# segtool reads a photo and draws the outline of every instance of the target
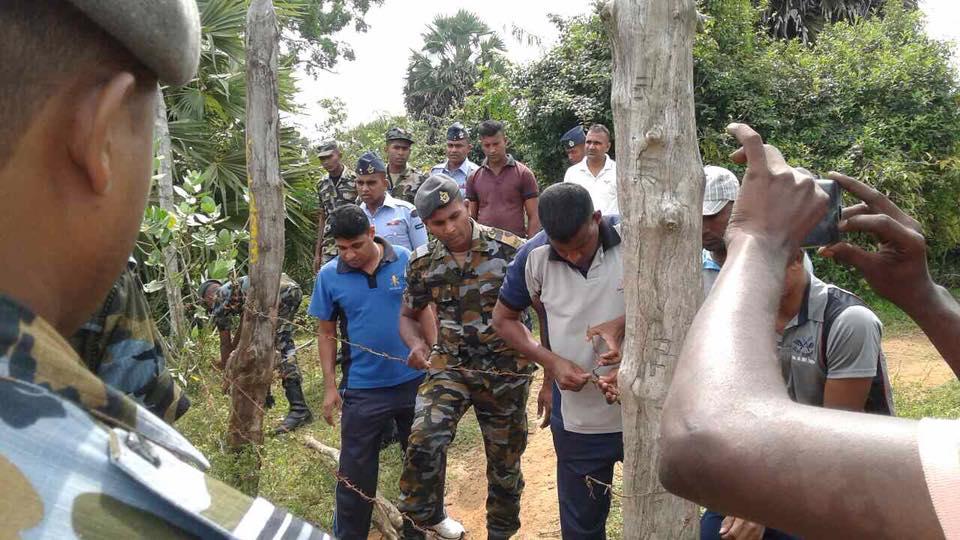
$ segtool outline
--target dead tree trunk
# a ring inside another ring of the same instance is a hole
[[[627,326],[623,364],[618,374],[623,406],[625,450],[623,500],[624,538],[660,540],[696,537],[697,529],[695,506],[666,492],[658,482],[659,432],[662,406],[668,390],[683,340],[697,309],[701,291],[698,267],[700,248],[702,177],[694,116],[692,50],[697,22],[694,0],[610,0],[604,11],[613,46],[612,102],[615,124],[619,198],[625,233],[624,277]]]
[[[279,171],[277,58],[279,33],[274,8],[270,0],[252,0],[248,11],[246,26],[246,136],[250,218],[249,272],[250,288],[246,294],[244,320],[238,347],[228,365],[227,374],[232,402],[229,424],[228,442],[234,449],[247,452],[252,459],[246,463],[248,469],[241,472],[240,486],[249,493],[257,492],[260,461],[257,453],[263,440],[264,401],[272,379],[276,353],[275,338],[279,284],[284,252],[284,210],[283,187]]]
[[[186,338],[187,326],[182,296],[183,277],[180,272],[177,246],[170,244],[162,248],[165,274],[164,283],[170,318],[170,333],[175,354],[179,353]],[[158,143],[158,151],[161,158],[159,165],[159,175],[157,181],[158,198],[161,208],[172,214],[175,210],[173,190],[173,160],[167,115],[162,91],[158,88],[155,130],[155,137]]]

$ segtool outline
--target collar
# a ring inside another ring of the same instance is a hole
[[[707,270],[715,271],[719,272],[721,270],[721,266],[713,259],[710,251],[702,248],[701,259],[702,269]]]
[[[386,190],[383,203],[381,205],[378,209],[385,207],[395,208],[398,206],[397,199],[392,196],[389,191]],[[365,210],[369,208],[365,202],[361,202],[360,207]]]
[[[470,173],[472,168],[476,168],[476,164],[472,163],[469,158],[464,160],[458,168],[454,169],[449,169],[449,160],[442,163],[437,167],[441,168],[444,172],[453,172],[458,170],[462,172],[466,175]]]
[[[486,243],[482,241],[482,233],[488,229],[471,218],[472,230],[472,243],[469,251],[480,252],[486,251]],[[432,256],[436,260],[442,260],[448,255],[452,257],[452,253],[443,243],[438,240]]]
[[[621,222],[619,216],[603,216],[599,224],[598,230],[599,242],[597,248],[598,252],[601,248],[605,251],[608,251],[621,243],[622,239],[615,227]],[[556,253],[551,244],[548,256],[549,260],[564,262],[572,266],[577,267]],[[596,257],[596,250],[593,256]]]
[[[387,264],[394,262],[398,260],[396,253],[391,244],[379,236],[374,236],[374,242],[380,245],[383,249],[383,253],[379,264],[378,265],[377,270]],[[338,255],[337,260],[337,274],[343,274],[353,272],[364,273],[362,270],[353,268],[348,265]]]
[[[517,161],[515,159],[511,154],[507,154],[506,162],[504,167],[512,167],[517,165]],[[481,162],[481,167],[484,167],[490,169],[487,157]]]
[[[89,413],[97,422],[133,431],[205,469],[210,466],[202,454],[178,432],[124,394],[106,384],[85,367],[75,351],[59,333],[43,319],[11,298],[0,294],[0,376],[35,387],[25,391],[35,393],[41,388],[55,394],[61,399],[72,402]]]
[[[389,167],[387,167],[386,173],[388,176],[396,176],[402,178],[414,174],[415,172],[411,166],[407,165],[403,171],[399,173],[389,173]]]
[[[608,154],[605,154],[605,159],[603,167],[601,169],[601,173],[605,171],[610,170],[613,168],[615,162],[610,158]],[[589,172],[588,157],[585,156],[576,166],[581,170]]]
[[[810,321],[823,322],[828,295],[828,285],[813,275],[808,273],[809,280],[806,288],[804,297],[799,311],[795,317],[789,322],[785,328],[797,327],[805,325]]]

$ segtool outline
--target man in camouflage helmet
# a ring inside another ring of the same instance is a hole
[[[407,130],[397,127],[392,127],[387,132],[385,136],[386,141],[385,148],[387,159],[387,177],[389,181],[391,194],[395,197],[413,204],[415,195],[419,187],[427,177],[408,166],[411,149],[414,142],[412,136]]]
[[[70,343],[80,356],[86,366],[105,382],[136,400],[153,413],[171,424],[184,414],[190,406],[190,401],[165,366],[165,352],[161,335],[155,324],[140,280],[136,273],[136,262],[131,258],[126,269],[114,283],[100,309],[76,332],[69,338]]]
[[[295,356],[294,329],[293,321],[303,298],[301,287],[286,274],[282,274],[280,282],[275,345],[280,356],[277,368],[289,405],[289,410],[281,425],[274,430],[274,434],[287,433],[312,422],[313,416],[305,401],[302,386],[302,376]],[[220,345],[220,369],[225,369],[228,359],[238,345],[241,332],[246,293],[249,288],[249,277],[243,276],[236,281],[224,284],[217,280],[208,280],[200,286],[199,295],[219,333]],[[236,319],[240,321],[235,334],[230,335]],[[268,403],[272,403],[272,396],[268,396]]]
[[[481,428],[487,460],[487,538],[507,539],[519,530],[520,497],[524,484],[519,462],[527,442],[526,400],[534,367],[497,336],[492,326],[492,315],[507,268],[523,241],[509,232],[481,225],[470,218],[456,181],[444,175],[432,175],[419,189],[414,202],[435,240],[417,249],[410,259],[400,325],[401,336],[410,348],[409,366],[430,371],[419,390],[416,414],[404,461],[399,509],[409,515],[422,528],[432,528],[444,538],[456,538],[463,532],[451,526],[442,506],[447,447],[454,437],[459,420],[472,404]],[[427,343],[419,322],[421,313],[433,302],[441,325],[437,344]],[[418,533],[408,521],[405,525],[406,538],[418,538]],[[494,371],[498,374],[464,370]]]
[[[356,204],[358,200],[358,193],[356,185],[356,173],[342,162],[340,149],[335,141],[329,140],[320,144],[317,149],[317,155],[328,174],[317,184],[317,190],[319,202],[318,223],[318,232],[313,269],[316,275],[322,265],[337,255],[337,251],[333,239],[330,235],[327,219],[335,209],[345,204]]]
[[[0,251],[0,427],[0,538],[271,538],[285,533],[302,538],[321,538],[325,535],[260,498],[255,500],[202,473],[209,462],[181,434],[126,395],[103,382],[86,367],[64,338],[78,329],[104,299],[131,252],[138,233],[150,185],[158,80],[170,85],[183,84],[193,78],[199,59],[200,25],[196,4],[191,0],[4,0],[0,14],[0,210],[4,220]]]

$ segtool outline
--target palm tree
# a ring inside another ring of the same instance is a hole
[[[852,21],[858,18],[874,15],[881,15],[887,0],[769,0],[763,21],[771,35],[782,38],[798,38],[806,43],[812,41],[827,23],[843,21]],[[902,0],[906,7],[914,10],[917,6],[917,0]],[[761,0],[753,0],[754,5],[759,5]]]
[[[506,46],[502,38],[476,15],[466,10],[461,10],[452,16],[437,16],[423,34],[424,44],[420,51],[413,51],[408,67],[404,91],[406,108],[411,115],[419,119],[432,120],[442,117],[452,109],[461,106],[467,96],[472,94],[484,68],[497,73],[504,73],[508,64],[505,56]]]

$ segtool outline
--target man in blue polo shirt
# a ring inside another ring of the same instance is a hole
[[[357,205],[339,206],[330,217],[330,230],[339,255],[324,265],[318,274],[308,313],[318,319],[318,347],[325,384],[323,416],[330,425],[334,425],[336,408],[342,408],[339,474],[370,497],[376,493],[381,432],[387,423],[396,422],[401,432],[401,445],[405,448],[413,419],[417,390],[423,375],[405,364],[409,350],[400,337],[398,325],[410,251],[402,247],[393,246],[375,234],[364,212]],[[367,539],[373,507],[357,494],[337,484],[334,523],[334,536],[346,540]],[[344,344],[345,351],[340,384],[338,390],[335,369],[337,325],[339,319],[346,323],[342,339],[402,360],[385,358],[353,345]]]
[[[551,425],[557,457],[557,477],[561,532],[564,540],[605,539],[605,523],[610,504],[610,494],[588,483],[587,477],[606,483],[612,483],[614,464],[623,459],[622,421],[619,402],[609,402],[600,386],[615,384],[616,372],[625,326],[625,312],[620,225],[618,216],[603,217],[594,207],[589,192],[578,184],[562,183],[547,188],[541,195],[538,205],[543,230],[521,247],[507,271],[493,315],[493,324],[499,336],[512,348],[551,371],[555,379]],[[535,302],[541,303],[550,331],[550,346],[538,344],[520,321],[520,314]]]
[[[365,152],[357,162],[356,170],[357,176],[356,185],[361,202],[360,206],[374,226],[376,235],[384,239],[393,246],[400,246],[412,251],[427,242],[427,231],[415,208],[411,203],[393,197],[388,191],[389,184],[386,175],[386,167],[382,160],[373,152]]]
[[[461,196],[465,196],[465,188],[467,179],[473,171],[477,169],[478,165],[469,160],[468,156],[472,146],[468,131],[460,122],[456,122],[448,128],[446,135],[446,154],[447,160],[434,166],[430,171],[431,175],[444,174],[455,180],[460,188]]]

